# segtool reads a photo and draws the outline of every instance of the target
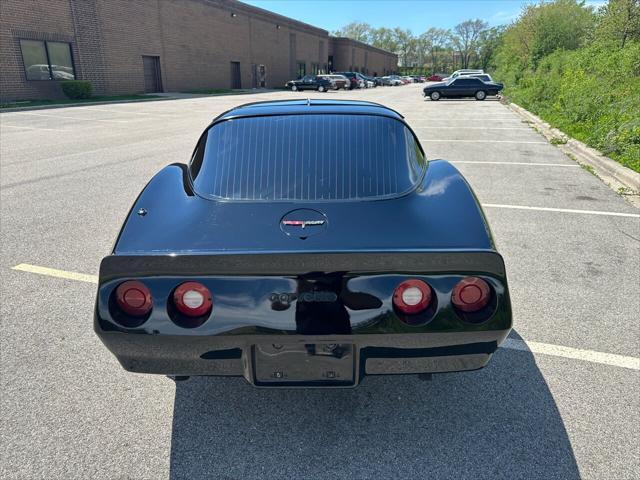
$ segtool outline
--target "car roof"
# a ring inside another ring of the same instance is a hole
[[[405,118],[400,113],[383,105],[374,102],[351,100],[298,99],[294,100],[267,101],[250,103],[238,106],[222,114],[214,119],[213,123],[231,119],[248,117],[302,114],[364,114],[384,116],[399,119]]]

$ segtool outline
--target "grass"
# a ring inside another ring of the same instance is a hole
[[[599,178],[599,176],[591,165],[589,165],[578,162],[581,168],[590,173],[596,177]]]
[[[89,103],[111,101],[145,100],[149,99],[160,98],[159,96],[153,95],[148,95],[132,94],[130,95],[100,96],[95,96],[88,99],[76,99],[42,100],[31,100],[17,101],[9,103],[4,103],[0,104],[0,109],[39,106],[59,105],[83,103]]]
[[[623,50],[609,44],[597,43],[572,51],[559,50],[541,59],[534,69],[531,65],[526,72],[516,72],[506,63],[495,75],[506,82],[505,94],[510,100],[536,115],[571,138],[578,140],[601,152],[608,157],[635,171],[640,173],[640,117],[637,113],[640,109],[640,42],[635,41],[627,44]],[[549,142],[557,146],[565,143],[564,139],[554,138]]]
[[[636,193],[629,187],[619,187],[617,191],[618,194],[622,196],[629,195],[633,195]]]

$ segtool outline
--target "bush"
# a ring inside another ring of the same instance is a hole
[[[632,169],[640,172],[640,76],[640,43],[630,41],[623,50],[604,44],[596,44],[573,51],[559,50],[541,59],[536,68],[529,71],[520,79],[506,85],[505,93],[511,100],[538,115],[567,134],[584,142]],[[506,70],[500,76],[515,80]]]
[[[70,99],[86,99],[92,97],[92,85],[90,81],[82,80],[67,80],[59,82],[65,95]]]

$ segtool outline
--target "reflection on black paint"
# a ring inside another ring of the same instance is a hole
[[[382,300],[370,294],[359,292],[352,292],[348,290],[344,272],[336,272],[332,273],[313,273],[297,277],[296,326],[296,334],[317,335],[351,334],[351,327],[350,316],[347,308],[352,310],[375,309],[382,305]]]

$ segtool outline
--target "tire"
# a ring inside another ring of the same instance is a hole
[[[296,90],[297,92],[298,88],[295,84],[291,86],[291,90],[295,92]]]
[[[486,96],[486,92],[481,90],[475,93],[475,96],[476,100],[481,101],[485,100]]]
[[[322,85],[321,84],[318,88],[318,91],[321,92],[325,92],[326,90],[324,86]]]
[[[346,92],[347,91],[349,90],[349,87],[346,83],[343,88]]]
[[[435,91],[430,94],[430,99],[433,101],[438,101],[441,97],[440,93],[436,91]]]

